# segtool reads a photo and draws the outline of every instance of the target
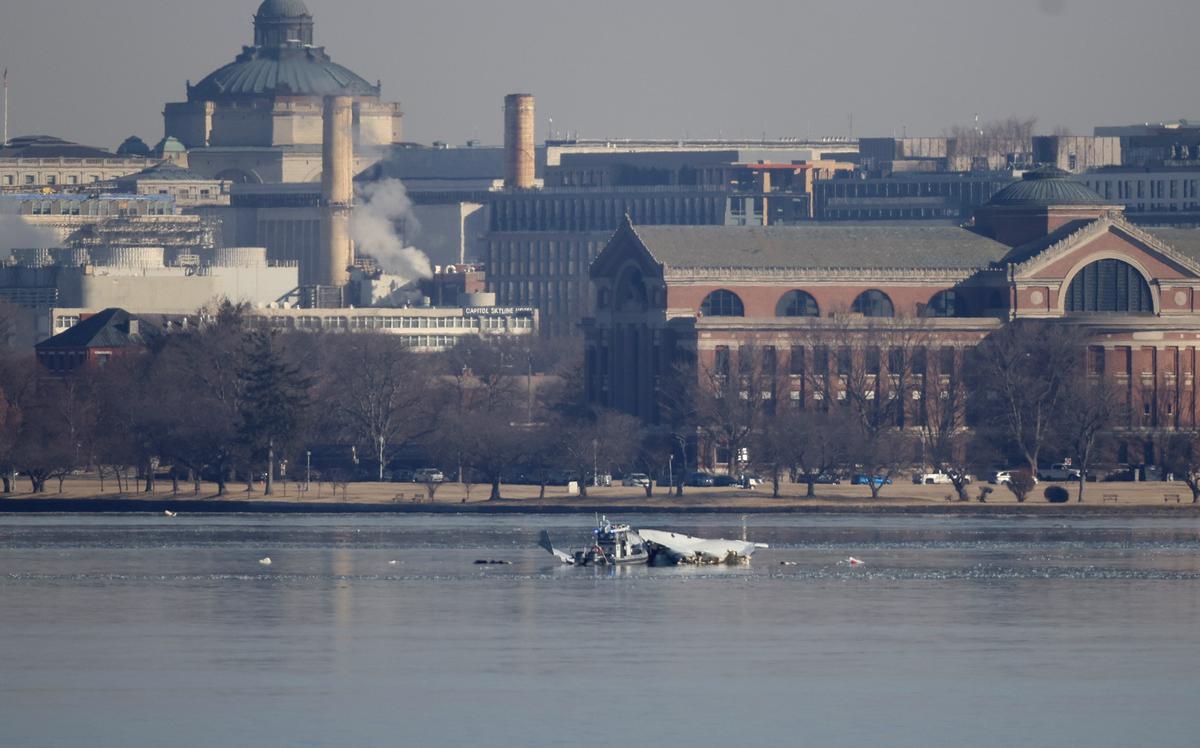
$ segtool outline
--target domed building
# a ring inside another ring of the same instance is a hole
[[[263,0],[254,17],[254,40],[234,60],[187,87],[187,101],[165,105],[165,137],[177,139],[189,151],[188,166],[199,174],[244,183],[307,182],[320,180],[323,100],[328,96],[352,97],[357,171],[376,162],[378,149],[402,141],[402,114],[399,104],[382,101],[380,83],[373,84],[347,68],[334,62],[322,47],[314,46],[314,18],[302,0]]]

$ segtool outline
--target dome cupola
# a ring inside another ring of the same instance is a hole
[[[1108,212],[1124,209],[1119,203],[1106,199],[1081,182],[1075,180],[1070,173],[1052,166],[1045,166],[1024,173],[1021,179],[1000,190],[975,212],[975,227],[978,232],[1014,247],[1045,237],[1063,227],[1096,219]]]
[[[275,47],[298,43],[311,46],[313,42],[313,17],[302,0],[264,0],[256,13],[254,20],[254,46],[259,47]]]

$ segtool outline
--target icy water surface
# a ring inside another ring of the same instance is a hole
[[[559,546],[572,549],[587,540],[590,517],[351,516],[60,516],[0,517],[0,746],[856,746],[1198,746],[1200,738],[1200,522],[1191,519],[1041,520],[987,518],[752,516],[749,537],[773,544],[748,567],[563,569],[535,545],[539,529],[550,528]],[[704,515],[621,516],[637,526],[729,537],[742,534],[737,517]],[[511,566],[475,566],[475,559],[508,560]],[[842,563],[851,554],[868,562],[854,569]]]

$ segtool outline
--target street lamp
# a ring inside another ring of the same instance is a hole
[[[598,440],[593,439],[593,487],[599,487],[598,474]]]
[[[306,471],[305,492],[308,492],[310,487],[311,469],[311,449],[306,452]]]
[[[669,455],[669,469],[668,473],[669,487],[669,495],[673,493],[674,488],[673,481],[673,451]]]

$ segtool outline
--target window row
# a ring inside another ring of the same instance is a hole
[[[872,375],[924,376],[929,373],[931,354],[938,376],[952,376],[956,370],[957,351],[954,347],[946,346],[932,350],[924,346],[886,349],[874,346],[859,349],[849,346],[817,346],[792,346],[787,353],[787,374],[794,376],[823,376],[830,373],[840,376],[847,376],[857,371]],[[738,375],[744,376],[754,373],[756,369],[769,380],[779,373],[780,360],[785,354],[774,347],[748,348],[735,351],[726,346],[717,346],[714,351],[712,372],[723,377],[731,376],[735,354]]]
[[[533,328],[533,319],[529,317],[484,316],[480,317],[428,317],[406,316],[362,316],[350,317],[338,316],[324,317],[303,315],[296,317],[270,317],[270,326],[282,329],[292,328],[302,330],[346,330],[439,329],[487,330],[517,330]]]
[[[700,311],[703,317],[745,317],[745,307],[741,298],[734,292],[724,289],[720,289],[709,294],[703,301]],[[799,290],[792,290],[784,294],[776,304],[775,317],[820,317],[820,309],[812,294]],[[887,318],[896,316],[894,304],[888,295],[881,290],[871,289],[860,294],[852,303],[851,312],[868,317]],[[929,317],[955,317],[966,316],[967,308],[960,293],[954,290],[938,292],[921,311],[921,315]]]

